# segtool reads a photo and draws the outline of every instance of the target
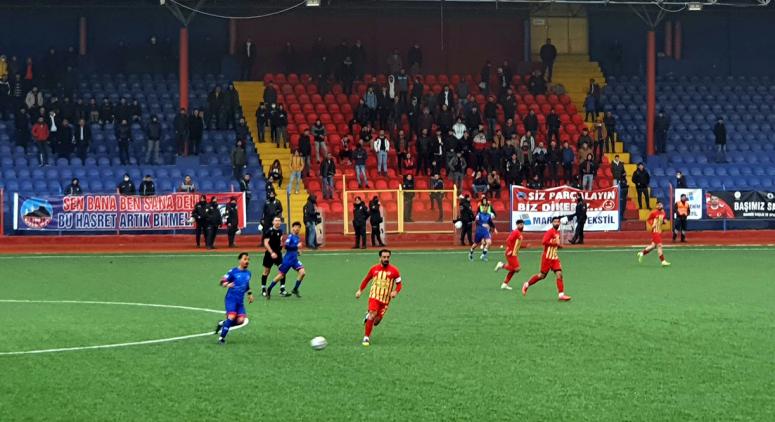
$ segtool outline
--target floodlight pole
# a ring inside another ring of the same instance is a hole
[[[196,13],[190,10],[187,17],[177,4],[170,2],[165,2],[164,5],[178,20],[182,25],[179,32],[179,108],[188,110],[189,106],[189,37],[188,27]],[[205,4],[207,0],[198,0],[194,7],[197,11]]]

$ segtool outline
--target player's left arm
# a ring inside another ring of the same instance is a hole
[[[397,275],[396,279],[395,280],[395,289],[390,293],[391,298],[395,298],[402,289],[402,281],[400,275]]]
[[[250,285],[250,281],[248,281],[247,291],[248,303],[251,304],[254,302],[254,296]]]

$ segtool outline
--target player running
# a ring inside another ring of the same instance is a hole
[[[482,252],[480,259],[486,263],[488,260],[488,250],[492,242],[491,235],[491,231],[498,232],[495,229],[494,223],[492,219],[492,214],[487,212],[479,211],[475,218],[476,229],[474,241],[469,250],[468,257],[469,261],[473,261],[473,253],[477,246],[482,246]]]
[[[651,212],[647,220],[647,227],[651,232],[652,240],[650,244],[641,251],[637,253],[639,263],[642,263],[643,257],[656,248],[659,255],[659,259],[663,268],[672,265],[667,261],[665,260],[663,252],[663,244],[661,234],[666,215],[661,201],[657,201],[657,209]]]
[[[292,223],[291,232],[287,237],[285,241],[285,246],[286,254],[283,258],[282,262],[278,269],[278,273],[267,290],[265,299],[269,300],[271,296],[271,292],[274,287],[279,281],[284,280],[286,274],[291,268],[298,272],[298,277],[291,293],[300,298],[299,289],[305,276],[304,266],[298,258],[300,253],[299,249],[300,245],[300,239],[299,235],[301,227],[301,223],[297,221]]]
[[[283,233],[281,227],[281,217],[275,217],[272,222],[272,226],[265,231],[263,235],[263,244],[265,251],[263,262],[263,271],[261,280],[262,294],[265,298],[267,295],[267,287],[266,289],[267,280],[273,265],[279,268],[283,261],[282,252],[282,241]],[[280,281],[280,296],[285,297],[290,296],[285,287],[286,278],[284,276]]]
[[[220,281],[220,285],[227,289],[225,300],[226,319],[219,322],[216,328],[215,333],[220,335],[218,340],[220,344],[225,344],[225,338],[232,326],[238,326],[243,324],[246,318],[246,311],[244,305],[244,296],[247,292],[248,299],[248,303],[253,303],[254,299],[250,286],[251,273],[248,269],[249,263],[249,253],[241,252],[238,257],[239,262],[238,266],[231,269]]]
[[[520,219],[516,221],[516,229],[511,232],[506,241],[505,255],[507,263],[505,264],[500,260],[496,265],[495,270],[496,272],[502,268],[508,271],[507,275],[501,285],[501,289],[512,290],[509,284],[514,274],[520,271],[520,266],[518,258],[518,253],[522,244],[523,238],[524,220]]]
[[[365,335],[362,341],[363,346],[370,346],[370,336],[374,326],[379,325],[388,309],[391,299],[395,298],[402,288],[401,278],[398,269],[390,264],[391,251],[387,249],[382,249],[379,253],[380,263],[375,265],[368,271],[355,295],[356,299],[359,299],[363,291],[371,280],[371,286],[369,295],[368,310],[365,321]]]
[[[544,279],[550,270],[554,272],[556,276],[556,284],[560,301],[570,301],[572,298],[564,293],[564,287],[561,263],[559,258],[558,251],[562,246],[560,242],[560,235],[558,230],[560,226],[560,217],[553,217],[551,221],[552,226],[545,234],[542,241],[544,248],[541,260],[540,272],[532,277],[529,281],[524,283],[522,289],[523,296],[525,296],[529,287],[541,280]]]

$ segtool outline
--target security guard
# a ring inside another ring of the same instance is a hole
[[[587,218],[587,205],[583,198],[581,194],[578,195],[576,209],[574,214],[567,217],[570,218],[576,218],[577,222],[576,229],[573,237],[568,243],[575,244],[584,244],[584,228]]]
[[[687,195],[682,194],[679,201],[677,201],[674,208],[675,212],[675,224],[672,237],[674,243],[680,230],[681,242],[686,242],[687,221],[690,214],[690,204],[688,201]]]
[[[236,198],[232,197],[229,203],[225,209],[225,219],[227,227],[228,244],[230,248],[235,247],[235,236],[239,229],[238,225],[239,219],[237,207],[237,202]]]
[[[214,244],[217,234],[218,228],[222,223],[222,218],[216,197],[213,196],[206,209],[205,220],[206,218],[206,245],[207,249],[215,249]]]
[[[194,221],[195,226],[195,230],[196,246],[200,248],[200,240],[202,235],[204,234],[206,243],[207,243],[206,226],[206,209],[208,205],[205,195],[200,195],[200,200],[196,204],[192,212],[192,218]]]

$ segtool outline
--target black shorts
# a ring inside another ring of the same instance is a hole
[[[274,265],[279,267],[281,265],[282,261],[282,255],[281,253],[277,253],[277,258],[273,259],[271,255],[267,250],[264,255],[263,262],[263,267],[266,268],[270,268]]]

